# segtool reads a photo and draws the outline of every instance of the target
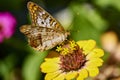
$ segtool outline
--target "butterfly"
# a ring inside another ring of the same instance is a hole
[[[51,49],[59,44],[60,44],[65,41],[70,33],[65,30],[60,23],[47,12],[42,8],[35,3],[31,2],[28,2],[27,5],[27,7],[29,11],[32,22],[32,24],[30,25],[24,25],[20,27],[20,31],[27,36],[29,45],[36,50],[40,51],[44,51],[50,49]]]

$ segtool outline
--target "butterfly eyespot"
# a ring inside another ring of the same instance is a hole
[[[44,22],[40,22],[43,24],[44,24]]]

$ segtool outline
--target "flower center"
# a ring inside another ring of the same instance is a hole
[[[74,70],[74,71],[78,70],[83,66],[84,66],[85,61],[86,63],[85,56],[83,53],[83,50],[79,48],[79,46],[74,47],[76,48],[71,54],[65,55],[61,55],[60,58],[61,64],[60,62],[61,70],[65,72],[70,72],[68,71]]]

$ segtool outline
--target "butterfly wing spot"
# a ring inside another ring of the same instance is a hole
[[[52,26],[55,26],[56,24],[56,22],[53,22]]]
[[[44,22],[40,22],[43,24],[44,24]]]
[[[37,9],[37,7],[32,8],[36,11]]]
[[[34,4],[32,2],[28,2],[27,7],[30,9],[28,10],[32,10],[32,8]]]
[[[46,25],[47,24],[43,21],[45,20],[38,17],[37,20],[38,25],[37,26],[40,26],[45,27]],[[39,25],[39,24],[40,24],[41,25]]]
[[[47,25],[45,25],[51,27],[50,24],[50,18],[51,20],[50,15],[49,17],[45,19],[45,21]]]
[[[45,15],[45,11],[41,11],[39,14],[41,15],[39,16],[43,16],[44,13]]]
[[[43,15],[43,17],[39,17],[39,15],[37,19],[38,25],[39,26],[47,27],[46,26],[48,27],[46,28],[52,28],[50,27],[55,26],[56,22],[53,23],[52,18],[49,16],[47,16]],[[39,13],[40,16],[42,13]]]
[[[37,14],[33,14],[35,18],[37,18]]]
[[[42,39],[40,34],[36,34],[38,35],[32,35],[29,39],[29,43],[31,47],[35,47],[35,48],[39,46],[40,45],[42,45]]]

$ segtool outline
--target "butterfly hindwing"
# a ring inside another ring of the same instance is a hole
[[[31,47],[32,47],[36,50],[42,51],[50,49],[61,43],[66,39],[67,35],[68,34],[58,31],[54,30],[50,28],[40,27],[31,27],[31,29],[29,31],[30,33],[26,35],[28,37],[28,41]]]
[[[59,22],[55,19],[47,12],[42,8],[36,4],[32,2],[28,2],[27,6],[29,10],[31,16],[33,28],[34,26],[38,26],[50,28],[62,31],[64,31],[64,29]]]

